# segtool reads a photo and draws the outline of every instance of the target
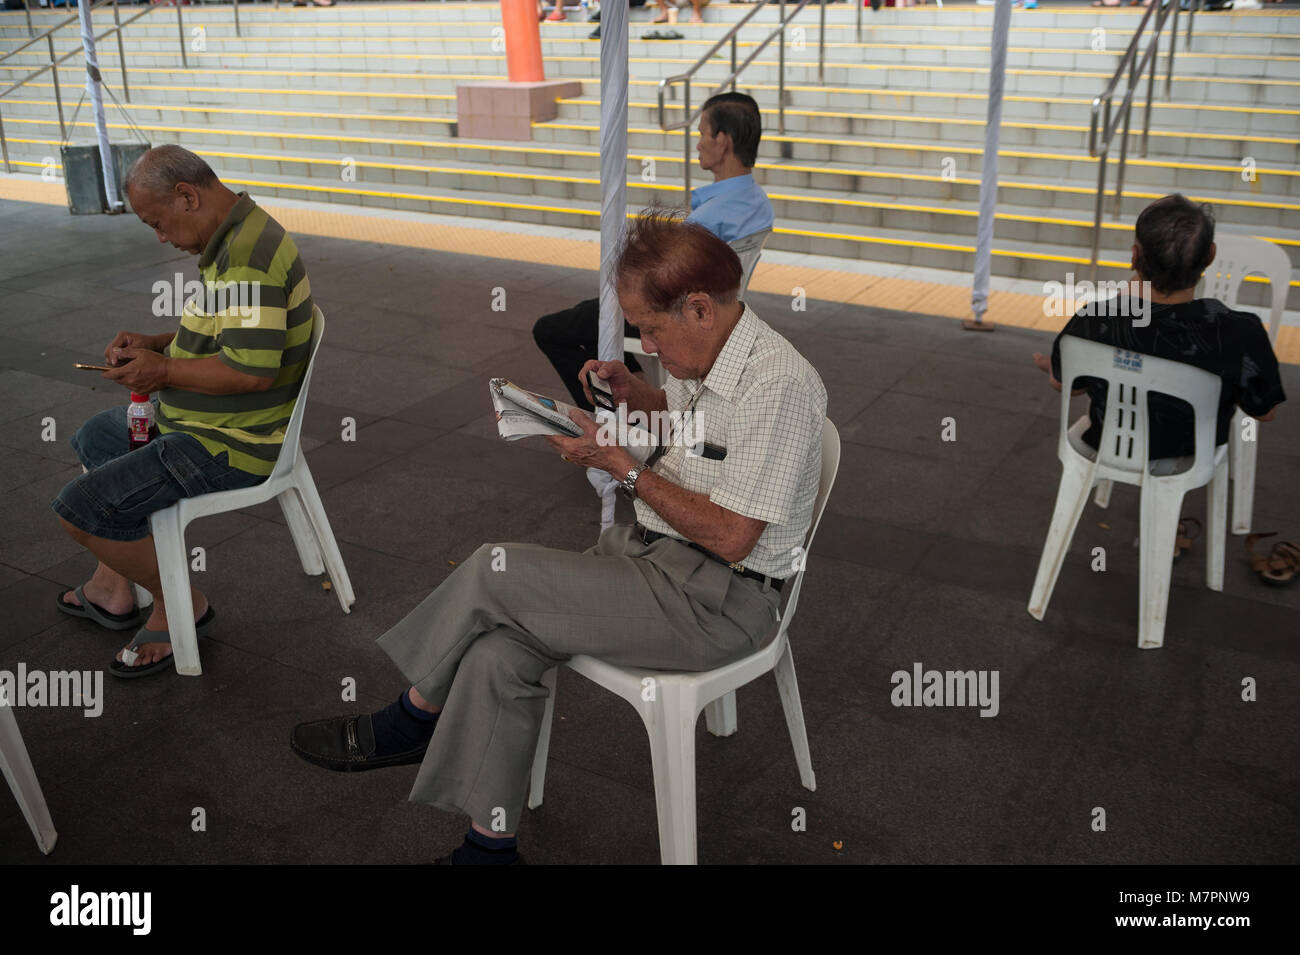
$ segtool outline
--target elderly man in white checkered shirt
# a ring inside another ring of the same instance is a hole
[[[462,845],[438,862],[454,864],[518,864],[516,837],[547,694],[541,675],[576,654],[592,655],[622,666],[691,671],[710,670],[751,654],[773,633],[784,579],[794,572],[810,522],[819,482],[826,391],[817,373],[797,351],[737,298],[742,270],[734,251],[710,232],[669,213],[644,214],[631,227],[616,267],[620,305],[649,353],[656,353],[670,377],[665,389],[654,389],[617,362],[590,362],[583,368],[607,382],[616,403],[657,423],[662,448],[643,466],[626,449],[606,440],[594,420],[575,410],[581,437],[548,439],[572,464],[606,470],[634,497],[638,523],[608,528],[584,554],[527,544],[486,544],[378,642],[413,685],[383,711],[300,724],[290,742],[300,757],[331,770],[354,771],[422,762],[410,799],[470,815],[471,827]]]

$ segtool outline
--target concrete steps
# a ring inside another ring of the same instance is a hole
[[[493,45],[496,4],[352,4],[331,10],[240,6],[244,36],[237,38],[229,6],[187,6],[188,66],[181,66],[174,10],[158,10],[127,29],[125,42],[133,97],[126,114],[153,142],[180,141],[208,157],[221,174],[248,183],[255,193],[591,229],[597,226],[599,121],[598,42],[586,40],[590,24],[544,24],[543,44],[549,76],[582,78],[583,94],[561,102],[555,122],[535,125],[533,144],[468,142],[458,138],[454,99],[457,83],[502,76],[505,58]],[[765,131],[757,175],[773,199],[778,224],[769,248],[938,268],[971,269],[986,105],[989,8],[952,6],[866,13],[858,43],[852,6],[828,5],[825,77],[816,75],[817,10],[805,10],[803,32],[787,50],[785,132],[777,132],[776,49],[769,46],[741,80],[765,111]],[[1176,190],[1213,203],[1224,229],[1279,240],[1300,267],[1300,17],[1268,12],[1198,16],[1192,50],[1176,52],[1172,100],[1165,101],[1162,55],[1147,158],[1131,139],[1122,217],[1102,228],[1103,260],[1125,267],[1133,217],[1151,198]],[[1066,7],[1053,11],[1017,11],[1013,18],[999,166],[1002,184],[993,271],[1008,277],[1055,281],[1089,256],[1097,165],[1086,153],[1092,100],[1109,78],[1140,14]],[[629,203],[681,203],[683,134],[658,129],[657,81],[692,64],[749,7],[725,4],[707,9],[705,26],[676,25],[683,41],[641,41],[649,15],[635,12],[630,28]],[[0,101],[15,168],[34,172],[56,158],[59,138],[49,74]],[[731,69],[726,48],[696,75],[695,103]],[[75,57],[58,72],[69,118],[84,79]],[[44,62],[43,52],[0,62],[0,88]],[[0,15],[0,56],[27,35],[21,14]],[[117,85],[117,48],[101,43],[100,61],[110,84]],[[742,58],[766,31],[752,26],[737,47]],[[653,159],[654,182],[644,182],[642,159]],[[116,137],[127,138],[127,125],[112,111]],[[1093,50],[1098,25],[1106,31],[1104,49]],[[75,137],[89,139],[84,110]],[[74,49],[75,35],[69,32],[57,48]],[[680,116],[680,103],[668,101],[669,119]]]

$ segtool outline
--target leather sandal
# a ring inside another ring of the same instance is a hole
[[[1261,538],[1276,536],[1276,532],[1247,534],[1245,545],[1251,561],[1251,569],[1259,575],[1261,581],[1269,585],[1278,587],[1289,586],[1300,572],[1300,547],[1289,541],[1277,542],[1268,557],[1254,555],[1253,544]]]
[[[1193,517],[1180,518],[1177,530],[1173,560],[1174,562],[1178,561],[1182,554],[1190,550],[1195,539],[1199,538],[1202,527],[1201,521]]]

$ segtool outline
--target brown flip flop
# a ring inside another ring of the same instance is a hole
[[[1289,541],[1277,542],[1268,557],[1254,555],[1253,544],[1261,538],[1276,536],[1276,532],[1247,534],[1245,545],[1251,561],[1251,569],[1259,575],[1261,581],[1271,586],[1289,586],[1300,572],[1300,547]]]
[[[1200,521],[1192,516],[1180,519],[1177,530],[1173,559],[1174,563],[1186,552],[1190,550],[1194,541],[1200,536],[1202,525]]]

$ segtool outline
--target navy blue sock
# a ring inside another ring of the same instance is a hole
[[[518,858],[516,837],[496,838],[483,834],[471,828],[464,841],[463,845],[454,850],[452,854],[453,864],[511,864]]]
[[[399,701],[407,714],[423,722],[432,722],[437,720],[441,711],[431,713],[421,709],[413,704],[410,699],[410,692],[409,690],[400,696]]]
[[[400,698],[381,710],[371,715],[372,724],[376,745],[376,755],[384,756],[407,751],[428,743],[433,734],[439,714],[433,714],[422,711],[410,703],[407,692],[403,692]]]

